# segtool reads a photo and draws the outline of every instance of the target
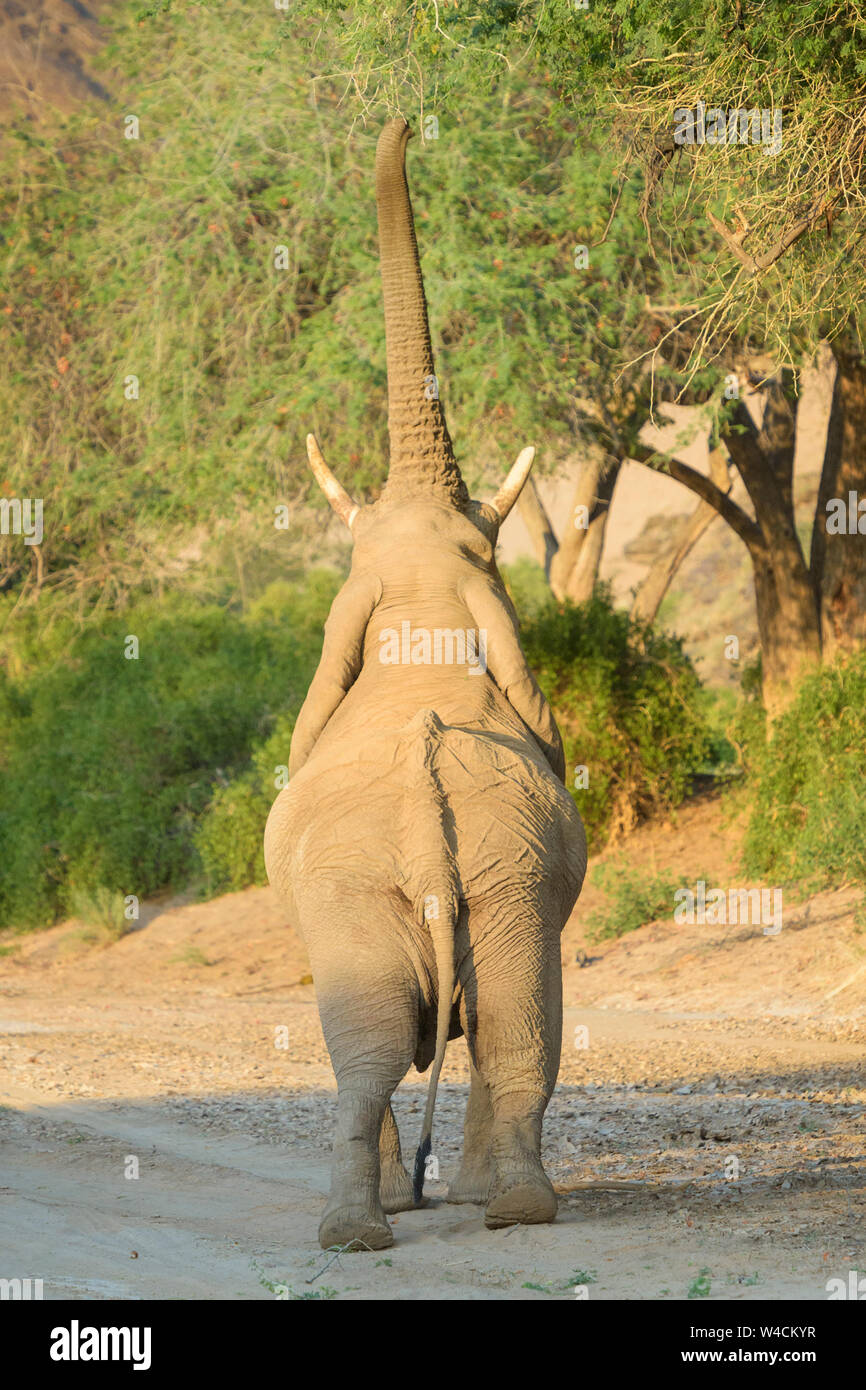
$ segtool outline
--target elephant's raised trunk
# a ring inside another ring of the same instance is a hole
[[[377,145],[376,182],[380,251],[386,331],[390,453],[389,477],[382,495],[394,500],[434,490],[461,508],[469,499],[456,461],[438,392],[424,291],[405,167],[405,149],[412,132],[402,118],[386,123]]]

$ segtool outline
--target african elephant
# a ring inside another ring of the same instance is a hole
[[[406,123],[388,121],[377,144],[376,181],[387,348],[389,475],[374,504],[356,506],[327,467],[313,435],[306,440],[312,472],[354,537],[351,571],[328,616],[321,660],[293,732],[289,783],[274,803],[264,835],[267,871],[307,943],[325,1037],[339,1088],[331,1194],[319,1230],[321,1245],[381,1249],[393,1243],[386,1215],[420,1205],[439,1073],[448,1039],[465,1034],[472,1064],[462,1166],[447,1200],[484,1203],[486,1226],[551,1221],[558,1203],[540,1160],[541,1122],[557,1076],[561,1041],[560,934],[581,889],[587,858],[582,824],[564,784],[564,750],[552,715],[521,650],[515,613],[494,561],[498,531],[528,476],[535,450],[525,449],[492,502],[471,501],[455,459],[437,390],[427,312],[405,171]],[[413,1182],[404,1168],[390,1098],[412,1062],[422,1071],[433,1063]]]

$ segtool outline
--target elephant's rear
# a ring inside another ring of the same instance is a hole
[[[433,711],[421,711],[408,725],[329,749],[327,757],[313,757],[275,801],[265,834],[265,853],[270,881],[291,900],[315,901],[316,892],[338,881],[360,896],[368,891],[404,903],[415,921],[422,920],[427,899],[456,893],[466,906],[496,900],[542,904],[557,932],[564,924],[580,891],[586,864],[585,836],[575,805],[528,735],[523,741],[507,731],[443,725]]]

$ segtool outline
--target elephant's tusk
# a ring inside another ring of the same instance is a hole
[[[514,505],[529,475],[535,455],[535,448],[531,446],[522,450],[501,488],[491,503],[501,522],[505,519]]]
[[[316,480],[335,512],[350,530],[360,510],[337,480],[325,462],[314,434],[308,434],[306,442],[310,466]]]

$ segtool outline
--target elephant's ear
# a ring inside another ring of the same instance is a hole
[[[513,609],[483,576],[469,580],[463,590],[463,598],[472,615],[476,627],[486,632],[486,659],[488,673],[538,743],[553,771],[560,781],[565,781],[565,758],[561,739],[550,707],[527,663],[520,644],[516,616]]]
[[[351,688],[361,671],[366,630],[371,616],[382,595],[382,586],[378,576],[370,574],[350,578],[335,599],[326,622],[323,648],[319,665],[297,719],[293,733],[289,766],[290,778],[304,765],[329,721]]]

